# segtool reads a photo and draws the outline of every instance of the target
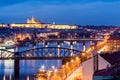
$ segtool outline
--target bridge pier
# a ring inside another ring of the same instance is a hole
[[[47,43],[46,41],[44,46],[47,48],[48,46],[48,41]]]
[[[60,42],[57,42],[58,52],[58,56],[60,56]]]
[[[19,75],[20,69],[19,64],[19,60],[18,59],[14,61],[14,75],[15,79],[19,79]]]
[[[19,61],[21,61],[17,58],[14,60],[14,76],[15,80],[17,80],[15,79],[19,80],[19,76],[20,68]],[[13,54],[15,54],[15,56],[13,57],[18,57],[19,55],[19,53],[17,52]]]
[[[84,52],[86,48],[85,44],[85,40],[83,40],[83,52]],[[85,39],[85,37],[87,36],[83,35],[83,39]]]
[[[83,52],[86,50],[85,41],[83,41]]]
[[[73,56],[73,49],[72,51],[73,47],[73,42],[71,40],[70,45],[71,52],[70,56]]]
[[[91,40],[90,41],[90,46],[94,45],[93,44],[93,41]],[[91,39],[93,38],[91,34],[90,36],[90,40]]]
[[[46,49],[45,52],[45,56],[49,55],[48,54],[48,48],[47,50],[48,46],[48,42],[45,42],[44,45]]]
[[[93,41],[90,41],[90,46],[94,45],[93,44]]]

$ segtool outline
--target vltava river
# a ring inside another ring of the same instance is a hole
[[[62,65],[62,61],[60,60],[20,60],[20,75],[19,80],[33,80],[33,76],[37,71],[38,69],[42,69],[42,66],[44,66],[44,69],[47,70],[51,70],[53,65],[54,66],[56,67],[54,68],[58,68]],[[0,80],[17,80],[15,79],[14,78],[14,60],[0,60]],[[83,50],[82,43],[77,43],[76,41],[73,45],[73,49],[79,50],[81,51]],[[23,51],[30,48],[33,48],[33,46],[31,44],[28,48],[28,45],[27,47],[23,47],[17,48],[17,51]],[[70,46],[68,42],[63,42],[65,43],[61,43],[60,46],[66,48],[70,48]],[[55,43],[50,43],[49,42],[48,47],[57,47],[57,44]],[[34,47],[43,47],[44,45],[43,43],[39,43],[35,46]],[[89,47],[90,46],[89,42],[86,42],[86,47]]]

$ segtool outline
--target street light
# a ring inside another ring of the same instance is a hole
[[[78,57],[75,58],[77,65],[78,67],[81,62],[80,58]]]
[[[48,80],[50,80],[50,79],[52,72],[53,71],[48,71],[48,75],[47,73],[48,77]]]
[[[75,61],[72,59],[71,62],[72,63]]]
[[[65,74],[65,78],[67,78],[66,67],[66,65],[62,65],[62,69],[64,70]]]
[[[67,65],[69,65],[68,61],[66,64]]]
[[[84,51],[82,54],[82,61],[85,61],[86,59],[86,53]]]
[[[52,66],[52,69],[55,69],[55,66]]]
[[[65,68],[65,65],[62,65],[62,68]]]
[[[55,69],[54,72],[57,72],[59,70]]]
[[[74,58],[77,60],[80,60],[80,58],[78,57]]]
[[[45,67],[43,64],[41,67],[44,71]]]
[[[85,56],[85,53],[82,53],[82,56]]]

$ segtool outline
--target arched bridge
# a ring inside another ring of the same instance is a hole
[[[59,59],[70,58],[74,57],[79,56],[81,55],[82,51],[80,51],[72,49],[67,48],[55,47],[44,47],[40,48],[34,48],[19,52],[13,52],[6,50],[0,49],[0,59],[16,59],[14,60],[19,59],[31,59],[29,60],[33,59],[36,60],[34,59],[39,59],[37,60],[42,59]]]

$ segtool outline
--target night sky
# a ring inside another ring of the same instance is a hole
[[[26,23],[26,19],[29,18],[33,17],[32,16],[44,23],[49,23],[56,22],[56,24],[70,24],[87,25],[120,25],[120,0],[0,0],[0,23]]]

